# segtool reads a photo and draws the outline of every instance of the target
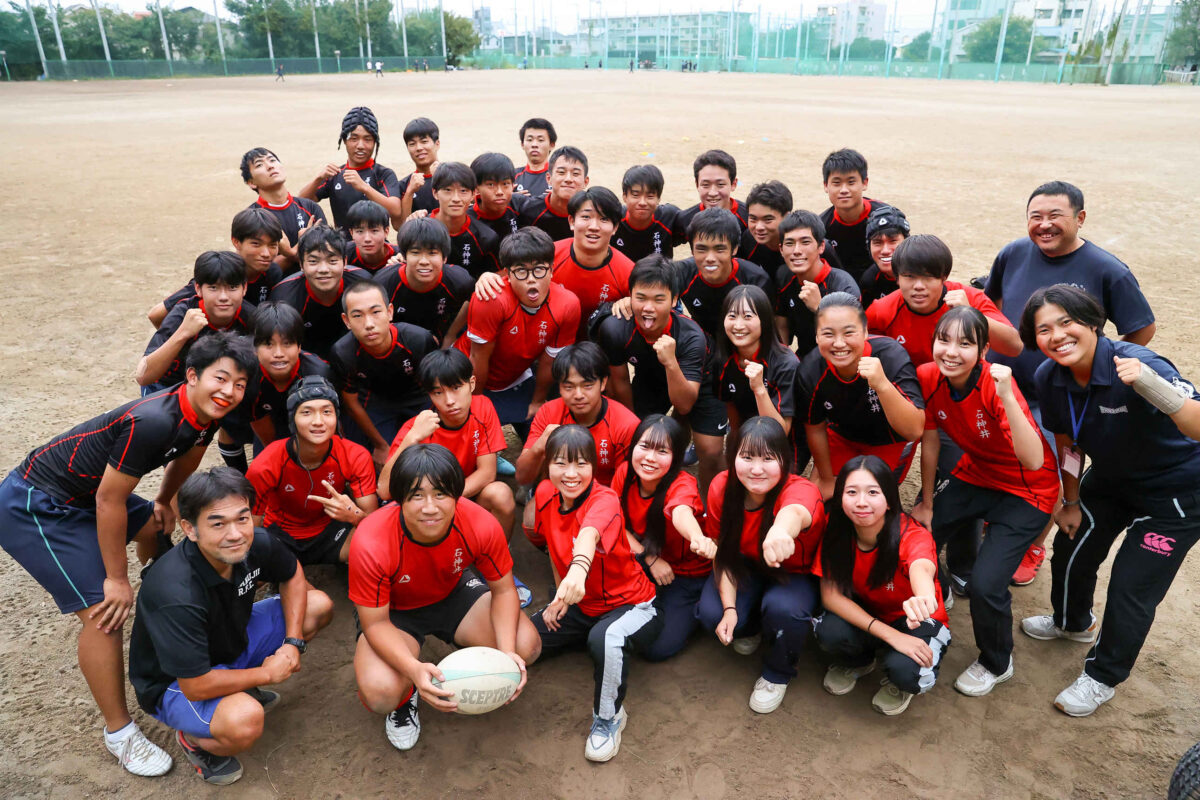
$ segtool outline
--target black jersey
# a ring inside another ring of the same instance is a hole
[[[773,281],[759,265],[734,257],[731,273],[724,283],[718,286],[707,283],[700,275],[694,257],[674,262],[681,289],[679,298],[690,316],[714,339],[723,334],[722,306],[726,296],[734,287],[745,284],[758,286],[771,298],[774,294]]]
[[[531,171],[527,165],[517,170],[514,176],[514,192],[522,194],[534,199],[539,199],[546,195],[549,191],[548,177],[549,173],[549,163],[547,162],[540,171]]]
[[[292,388],[298,381],[310,376],[331,377],[330,366],[322,359],[307,351],[301,351],[296,367],[287,384],[282,390],[278,389],[261,368],[247,388],[242,406],[248,410],[251,421],[255,421],[269,417],[272,421],[277,438],[285,435],[289,428],[286,407],[286,399]]]
[[[393,322],[406,322],[429,331],[440,342],[444,342],[446,333],[463,305],[469,301],[474,288],[474,279],[460,266],[449,264],[443,265],[441,279],[434,287],[423,292],[417,290],[409,284],[404,264],[397,264],[380,271],[376,279],[384,288],[393,307]]]
[[[437,343],[429,332],[413,325],[401,322],[392,325],[392,345],[388,352],[380,356],[370,354],[350,332],[346,334],[331,348],[330,363],[335,387],[340,391],[357,394],[364,406],[373,398],[389,405],[412,406],[414,415],[425,403],[428,398],[415,377],[422,357],[438,348]]]
[[[815,315],[799,297],[804,282],[784,266],[777,269],[776,280],[779,287],[774,299],[774,308],[776,315],[787,320],[790,332],[797,341],[797,353],[801,358],[815,347]],[[822,297],[833,292],[842,291],[858,297],[858,287],[851,276],[842,270],[831,267],[828,262],[823,260],[821,269],[813,282],[817,284]]]
[[[353,267],[344,267],[342,280],[335,299],[331,304],[325,305],[312,294],[303,273],[297,273],[287,277],[272,290],[269,300],[288,304],[299,311],[304,323],[304,338],[301,344],[303,348],[326,360],[334,343],[348,331],[342,319],[341,297],[346,284],[370,277],[366,271]]]
[[[216,425],[201,423],[188,401],[185,384],[159,391],[84,422],[30,452],[18,468],[21,478],[63,504],[90,509],[95,507],[95,495],[107,466],[111,466],[123,474],[137,478],[184,455],[196,446],[208,446],[217,430]]]
[[[184,380],[186,372],[186,359],[191,346],[198,339],[219,331],[232,331],[245,335],[253,333],[255,307],[251,304],[243,301],[230,325],[222,329],[215,328],[210,324],[203,329],[190,341],[183,345],[166,371],[155,383],[165,386],[172,386]],[[189,310],[196,308],[204,310],[203,300],[197,294],[175,304],[152,337],[143,354],[150,355],[161,347],[176,333]]]
[[[549,197],[547,196],[541,200],[534,200],[526,204],[519,212],[519,221],[520,227],[536,226],[542,229],[555,241],[571,238],[573,234],[570,227],[569,219],[566,214],[560,215],[549,206]]]
[[[439,205],[433,191],[431,174],[424,174],[424,183],[413,193],[410,211],[424,210],[431,212],[437,209]],[[406,192],[412,177],[412,172],[399,181],[399,195],[402,196]]]
[[[769,347],[765,352],[761,350],[752,360],[764,364],[764,385],[774,406],[784,418],[794,417],[796,412],[795,395],[796,374],[799,368],[799,358],[789,349],[778,347]],[[731,403],[743,421],[759,414],[756,399],[744,371],[739,365],[736,354],[730,355],[718,368],[714,377],[717,397],[724,402]],[[771,333],[763,331],[764,338]]]
[[[851,275],[857,284],[865,272],[874,264],[866,237],[866,226],[868,218],[873,209],[889,207],[885,202],[863,198],[864,209],[859,219],[850,221],[843,220],[832,206],[828,208],[822,213],[820,218],[825,227],[827,241],[832,241],[836,247],[837,258],[840,263],[836,265]]]
[[[784,262],[781,252],[760,244],[756,241],[749,231],[744,231],[737,252],[737,257],[747,260],[759,265],[770,275],[774,275],[779,267],[783,266]]]
[[[907,441],[890,427],[878,396],[862,377],[856,375],[851,381],[843,381],[818,351],[814,349],[803,358],[797,376],[797,394],[801,419],[806,424],[815,425],[826,421],[830,428],[847,440],[870,446],[877,446]],[[900,392],[919,409],[924,409],[924,399],[914,366],[902,345],[885,336],[869,336],[864,346],[863,355],[880,359],[887,377]]]
[[[617,226],[610,244],[635,262],[646,256],[657,253],[669,259],[673,258],[674,237],[673,232],[680,211],[676,206],[669,204],[660,204],[654,211],[651,222],[646,228],[638,229],[633,227],[626,211]]]
[[[653,413],[666,413],[671,407],[665,370],[659,361],[652,345],[637,327],[634,321],[608,316],[599,323],[593,338],[606,354],[612,367],[631,363],[635,367],[632,382],[635,414],[642,419]],[[702,391],[710,376],[711,343],[702,329],[692,320],[672,311],[672,319],[665,333],[676,340],[676,359],[685,378],[689,381],[700,382]],[[609,314],[608,307],[603,305],[598,309],[597,314]]]
[[[296,198],[289,193],[285,204],[281,206],[272,205],[261,196],[250,207],[258,206],[270,212],[277,218],[290,245],[294,247],[299,239],[299,231],[308,226],[314,218],[320,223],[326,223],[326,218],[323,211],[317,202],[306,198]]]
[[[351,241],[346,243],[345,254],[345,265],[362,269],[374,276],[378,275],[385,267],[387,263],[397,252],[397,248],[389,242],[383,242],[384,252],[383,258],[376,267],[369,266],[355,243]]]
[[[257,274],[248,279],[245,290],[244,301],[254,306],[260,305],[268,299],[271,291],[283,278],[282,268],[274,261],[265,272]],[[163,306],[170,311],[180,302],[199,295],[194,280],[190,280],[186,285],[164,299]]]
[[[465,217],[466,223],[457,233],[451,232],[451,251],[446,257],[446,262],[463,267],[475,279],[485,272],[498,272],[500,268],[498,256],[500,238],[493,230],[469,215]],[[428,215],[432,218],[440,218],[439,211],[435,211]]]
[[[873,265],[865,272],[859,282],[859,287],[861,295],[861,302],[864,309],[869,307],[872,303],[899,289],[896,279],[889,277],[879,269],[878,265]]]
[[[318,186],[315,193],[318,200],[328,198],[335,226],[341,229],[348,238],[349,230],[345,224],[345,219],[352,204],[367,198],[363,193],[345,183],[343,176],[344,169],[349,168],[347,163],[341,167],[338,173],[328,178]],[[366,184],[387,197],[399,196],[402,191],[401,186],[394,171],[377,163],[372,159],[356,170]]]
[[[473,218],[493,231],[497,236],[500,242],[509,235],[516,232],[522,225],[520,220],[522,211],[534,201],[523,195],[513,195],[503,213],[499,216],[490,218],[483,215],[477,198],[467,213]]]
[[[701,204],[697,204],[678,212],[673,229],[675,245],[681,245],[688,242],[687,228],[694,216],[705,208]],[[746,205],[733,198],[730,198],[730,210],[738,221],[740,227],[743,232],[747,230],[747,220]]]

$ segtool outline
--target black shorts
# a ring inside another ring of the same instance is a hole
[[[705,435],[723,437],[729,432],[729,426],[726,405],[715,396],[708,385],[702,384],[698,397],[691,411],[686,415],[679,415],[682,419],[686,419],[690,424],[693,432]]]
[[[298,540],[294,538],[277,525],[270,525],[265,528],[289,548],[295,555],[302,566],[317,565],[334,565],[342,563],[339,557],[341,550],[354,527],[351,523],[343,522],[331,519],[322,532],[312,537]]]
[[[423,607],[402,610],[392,609],[389,616],[393,626],[411,635],[422,646],[427,635],[432,635],[448,644],[457,644],[454,640],[454,634],[465,617],[479,600],[490,591],[488,584],[472,569],[466,569],[454,589],[442,600]],[[355,610],[356,639],[363,632]]]

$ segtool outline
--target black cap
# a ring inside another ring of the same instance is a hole
[[[345,141],[353,130],[360,125],[366,129],[376,141],[376,148],[378,148],[379,142],[378,121],[369,107],[353,107],[344,117],[342,123],[340,137],[338,141],[339,146]]]
[[[898,209],[890,206],[877,206],[871,212],[866,223],[866,239],[868,243],[874,236],[887,232],[896,232],[908,236],[911,229],[904,213]]]
[[[314,375],[302,378],[291,390],[287,398],[287,411],[289,426],[295,433],[294,416],[299,406],[306,402],[314,400],[327,400],[331,401],[336,412],[340,413],[340,405],[338,393],[326,378]]]

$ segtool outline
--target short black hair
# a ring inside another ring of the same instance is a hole
[[[679,293],[678,279],[672,262],[660,254],[656,253],[644,257],[635,263],[634,267],[630,274],[629,281],[630,293],[637,285],[650,286],[664,286],[668,289],[672,297],[678,297]]]
[[[451,251],[451,240],[446,226],[436,219],[426,216],[418,218],[411,217],[402,224],[398,233],[398,251],[402,255],[415,248],[432,249],[439,250],[444,258],[448,256]]]
[[[1051,181],[1041,185],[1032,192],[1027,202],[1027,208],[1034,198],[1038,196],[1055,196],[1062,195],[1067,197],[1072,211],[1077,214],[1084,209],[1084,196],[1081,190],[1073,184],[1062,181]]]
[[[793,209],[793,196],[787,186],[778,180],[769,180],[755,185],[750,191],[746,199],[747,210],[750,205],[757,204],[765,206],[777,212],[782,216],[790,213]]]
[[[552,264],[554,259],[554,242],[548,234],[539,228],[531,227],[522,228],[506,237],[501,243],[499,253],[500,264],[505,269],[524,264]]]
[[[825,227],[819,216],[810,211],[799,209],[792,211],[785,215],[777,229],[780,240],[787,234],[794,230],[806,228],[810,230],[814,239],[819,244],[824,242],[826,234]]]
[[[250,170],[254,161],[261,157],[270,156],[274,158],[278,161],[278,156],[272,151],[266,148],[260,147],[255,147],[245,153],[242,157],[240,164],[240,169],[244,183],[248,183],[251,179],[251,174]]]
[[[255,489],[244,474],[228,466],[218,466],[207,470],[198,470],[192,473],[178,490],[177,499],[180,518],[195,527],[204,510],[215,503],[230,497],[245,498],[248,507],[253,509],[256,499]]]
[[[302,264],[308,253],[328,252],[336,255],[344,261],[345,257],[346,241],[338,229],[325,225],[318,225],[309,230],[305,235],[298,240],[296,247],[298,259]]]
[[[661,196],[666,182],[661,171],[656,165],[635,165],[626,170],[622,179],[622,194],[627,194],[636,187],[641,186],[647,191]]]
[[[937,236],[930,234],[915,234],[904,239],[896,248],[893,254],[892,268],[895,275],[906,275],[935,277],[944,280],[951,274],[953,263],[952,253],[947,245]]]
[[[424,479],[428,479],[433,488],[457,499],[462,496],[465,479],[462,468],[452,453],[442,445],[422,443],[408,447],[400,453],[390,474],[389,487],[391,497],[397,502],[403,503],[414,493]]]
[[[557,161],[563,158],[580,163],[583,168],[585,177],[587,176],[589,168],[587,157],[581,149],[571,146],[564,146],[554,150],[551,155],[548,161],[548,166],[552,171]]]
[[[700,171],[706,166],[714,166],[724,169],[728,173],[731,183],[736,180],[737,174],[736,160],[726,151],[718,149],[712,149],[700,154],[693,163],[694,178],[698,182]]]
[[[206,251],[198,256],[194,263],[193,279],[196,286],[223,284],[230,287],[244,286],[246,282],[246,264],[241,256],[231,251]]]
[[[828,310],[841,307],[852,309],[857,315],[862,326],[866,328],[868,324],[866,315],[859,298],[849,292],[837,291],[826,295],[820,300],[816,314],[817,321]]]
[[[588,429],[578,424],[570,424],[557,427],[547,438],[545,453],[547,460],[557,458],[560,452],[564,453],[568,461],[573,461],[581,457],[588,462],[595,468],[598,462],[594,437]]]
[[[419,117],[410,121],[405,127],[402,135],[406,144],[418,138],[424,137],[428,137],[435,141],[439,141],[439,130],[437,125],[431,120],[425,117]]]
[[[593,381],[609,377],[609,360],[598,344],[590,341],[581,341],[563,348],[552,362],[552,377],[556,384],[566,380],[571,369],[575,369],[584,381]]]
[[[448,188],[454,184],[458,184],[467,189],[474,190],[478,187],[475,175],[471,168],[460,162],[445,162],[439,165],[432,178],[432,188],[435,192],[442,189]]]
[[[232,359],[246,377],[250,377],[258,367],[258,361],[249,336],[240,335],[232,331],[218,331],[199,338],[189,349],[186,361],[186,368],[194,370],[199,375],[215,362],[226,357]]]
[[[231,239],[241,241],[254,237],[263,237],[272,242],[279,242],[283,237],[283,230],[277,217],[269,211],[257,205],[253,205],[238,212],[233,218],[231,226]]]
[[[547,133],[551,147],[554,147],[557,141],[557,134],[553,124],[543,118],[529,118],[521,127],[519,131],[519,141],[523,142],[526,132],[531,129],[538,130],[542,130]]]
[[[689,243],[694,243],[701,237],[728,242],[731,248],[736,250],[740,242],[742,230],[737,218],[731,211],[720,208],[709,208],[701,211],[693,216],[687,227],[687,238]]]
[[[364,199],[354,203],[347,212],[343,221],[345,229],[352,229],[357,227],[372,228],[377,227],[387,229],[390,225],[390,218],[386,209],[375,201]]]
[[[437,385],[447,388],[452,388],[469,382],[474,373],[470,359],[457,348],[451,347],[434,350],[424,356],[421,360],[417,370],[417,380],[423,390],[428,393],[432,392]]]
[[[303,320],[300,314],[293,306],[277,301],[266,301],[256,306],[253,339],[254,346],[269,344],[276,334],[281,335],[287,342],[301,344],[304,328]]]
[[[857,172],[862,180],[867,180],[868,174],[868,166],[865,157],[857,151],[849,148],[844,148],[830,153],[825,159],[822,166],[823,182],[827,183],[831,175],[836,172],[845,174]]]
[[[370,291],[377,291],[380,295],[384,305],[387,306],[390,301],[388,294],[384,287],[376,280],[368,278],[363,280],[350,283],[344,287],[341,298],[341,306],[344,313],[347,309],[347,300],[349,296],[364,293]]]
[[[514,180],[515,170],[514,164],[506,154],[491,152],[487,152],[476,157],[471,163],[470,167],[475,177],[477,184],[488,181],[501,182],[506,180],[510,181]]]
[[[590,202],[599,216],[615,225],[620,222],[622,215],[622,206],[620,201],[612,191],[602,186],[593,186],[577,191],[568,202],[568,215],[572,217],[576,216],[585,204]]]
[[[1059,283],[1035,291],[1028,300],[1022,312],[1019,327],[1020,337],[1026,349],[1037,352],[1038,348],[1036,337],[1036,314],[1044,305],[1052,304],[1062,308],[1069,318],[1096,331],[1102,337],[1106,319],[1104,308],[1090,293],[1068,284]]]
[[[934,333],[934,341],[939,340],[944,336],[948,337],[956,327],[961,338],[978,347],[981,352],[989,344],[989,324],[987,319],[981,311],[969,305],[952,307],[943,315],[936,325]]]

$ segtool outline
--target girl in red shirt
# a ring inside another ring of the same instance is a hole
[[[781,704],[789,682],[796,674],[795,665],[811,627],[811,618],[818,605],[818,585],[810,573],[824,524],[824,511],[817,487],[803,477],[791,474],[792,448],[783,427],[775,419],[755,417],[745,421],[729,454],[730,469],[718,474],[709,487],[707,533],[718,542],[713,579],[705,584],[696,612],[702,626],[715,631],[723,645],[733,643],[735,651],[746,656],[758,648],[765,630],[769,647],[749,701],[751,710],[768,714]]]
[[[584,748],[588,760],[606,762],[617,754],[627,714],[623,705],[631,651],[644,651],[657,638],[663,622],[654,605],[655,589],[632,552],[624,530],[620,501],[613,490],[593,480],[597,457],[594,439],[586,428],[575,424],[558,427],[548,438],[546,447],[548,479],[539,484],[535,494],[535,530],[545,540],[556,576],[561,576],[554,599],[532,619],[540,635],[544,656],[586,647],[594,662],[593,724]]]
[[[711,571],[717,544],[702,532],[703,507],[696,478],[682,469],[689,438],[685,429],[674,418],[655,413],[642,421],[634,433],[632,445],[625,461],[617,467],[611,487],[619,494],[629,546],[642,562],[656,586],[656,606],[663,620],[662,633],[643,655],[647,660],[660,661],[680,652],[697,626],[695,608]]]
[[[890,467],[878,456],[868,455],[851,458],[839,473],[828,509],[829,516],[814,573],[821,577],[821,600],[826,609],[815,628],[819,647],[834,658],[824,678],[824,688],[835,696],[850,693],[859,678],[873,671],[880,656],[885,676],[881,687],[872,699],[873,708],[888,716],[900,714],[908,707],[913,695],[928,691],[936,681],[941,657],[951,638],[937,577],[937,557],[932,535],[901,510],[897,483]]]

